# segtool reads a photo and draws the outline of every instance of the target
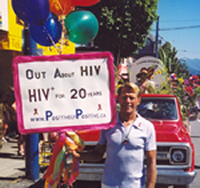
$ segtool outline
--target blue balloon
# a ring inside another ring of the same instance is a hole
[[[48,18],[45,24],[41,26],[35,25],[30,25],[30,28],[29,26],[31,36],[37,43],[43,46],[51,46],[55,44],[53,43],[57,43],[60,40],[62,31],[62,26],[60,22],[61,21],[58,21],[57,17],[50,13]]]
[[[48,16],[50,12],[50,8],[49,1],[47,0],[12,0],[12,6],[14,11],[18,17],[28,24],[32,24],[41,25],[45,23]]]

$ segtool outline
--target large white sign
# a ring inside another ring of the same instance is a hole
[[[106,128],[113,126],[113,120],[115,113],[113,110],[115,105],[114,78],[111,54],[105,53],[91,53],[85,54],[44,57],[17,57],[14,61],[14,69],[15,91],[17,99],[18,120],[19,128],[22,133],[39,132],[43,132],[67,129],[68,130],[74,130]]]

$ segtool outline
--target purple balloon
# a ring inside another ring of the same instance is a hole
[[[12,6],[16,15],[26,23],[28,24],[32,24],[41,25],[45,23],[50,11],[49,1],[47,0],[12,0]]]
[[[57,17],[50,13],[48,18],[44,25],[40,26],[36,25],[30,25],[30,33],[33,40],[39,44],[43,46],[51,46],[55,44],[53,43],[57,43],[60,40],[62,31],[62,26],[60,22],[58,21]]]

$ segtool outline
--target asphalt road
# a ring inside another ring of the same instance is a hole
[[[30,185],[34,183],[33,182],[25,178],[25,162],[24,158],[17,155],[17,139],[13,139],[11,138],[10,137],[9,142],[3,144],[3,146],[0,150],[0,188],[26,188]]]
[[[192,121],[190,122],[191,128],[191,138],[195,148],[195,171],[197,171],[197,174],[194,180],[190,185],[190,188],[199,188],[200,186],[200,121],[198,120],[194,121]]]

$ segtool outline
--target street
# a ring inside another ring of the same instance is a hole
[[[200,184],[200,149],[199,145],[200,141],[200,121],[192,121],[190,122],[191,126],[191,138],[193,143],[195,147],[195,169],[197,172],[197,174],[194,180],[190,185],[190,188],[198,188]]]
[[[10,138],[9,141],[9,142],[3,144],[3,146],[0,150],[0,164],[1,168],[0,175],[0,188],[26,188],[33,183],[32,181],[25,178],[25,160],[21,157],[17,155],[17,139]]]

